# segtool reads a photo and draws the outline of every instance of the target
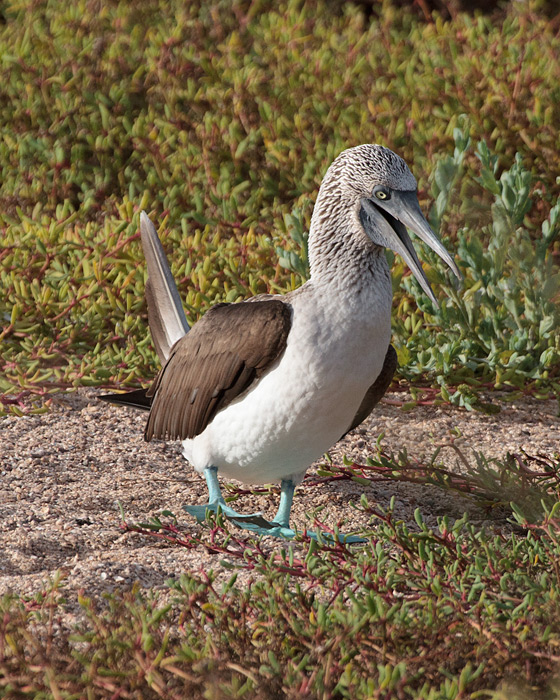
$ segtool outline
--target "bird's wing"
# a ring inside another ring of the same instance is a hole
[[[191,438],[201,433],[217,413],[250,387],[283,354],[291,324],[292,310],[288,303],[278,300],[253,303],[219,304],[211,308],[193,328],[173,346],[168,360],[148,392],[152,398],[152,406],[145,433],[145,439],[182,439]]]
[[[393,376],[398,364],[396,350],[389,344],[382,369],[374,384],[369,387],[350,426],[346,432],[342,437],[362,423],[369,415],[375,406],[385,393],[391,383]]]
[[[169,265],[155,227],[145,212],[141,212],[140,219],[140,228],[142,245],[148,269],[148,279],[146,284],[145,293],[148,309],[148,320],[153,342],[162,365],[168,359],[172,346],[189,331],[189,327],[184,312],[176,285],[170,270]]]

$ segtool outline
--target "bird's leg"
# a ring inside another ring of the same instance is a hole
[[[294,537],[296,533],[289,527],[289,519],[295,486],[294,481],[283,479],[281,483],[281,494],[279,507],[276,516],[272,522],[267,520],[261,515],[247,515],[232,517],[228,518],[240,528],[246,529],[260,535],[266,535],[290,539]]]
[[[223,498],[217,476],[218,469],[215,467],[209,467],[204,470],[204,474],[209,492],[209,503],[219,502],[225,505],[225,502]]]
[[[206,505],[183,506],[184,510],[201,522],[205,520],[208,511],[216,513],[220,510],[231,522],[240,528],[248,530],[256,534],[291,539],[295,537],[296,533],[289,525],[289,520],[295,487],[294,482],[290,479],[283,479],[281,483],[280,503],[275,517],[272,522],[267,520],[259,513],[248,515],[240,514],[226,504],[221,492],[217,476],[218,469],[214,467],[208,467],[204,471],[209,493],[209,501]],[[355,536],[347,536],[340,534],[339,539],[348,543],[365,542],[362,538]],[[326,541],[333,541],[333,536],[324,532],[320,537]],[[313,539],[318,539],[317,533],[307,530],[307,535]]]
[[[295,487],[293,480],[287,480],[283,479],[281,483],[281,488],[280,503],[275,517],[274,518],[273,522],[284,528],[289,528],[289,519]]]
[[[196,505],[192,506],[188,505],[183,506],[183,509],[192,516],[196,517],[199,522],[203,522],[206,518],[207,511],[217,513],[219,509],[226,517],[230,519],[258,517],[262,517],[260,513],[256,513],[251,516],[243,516],[225,503],[217,477],[218,471],[217,467],[212,466],[204,469],[204,474],[209,492],[208,503],[203,505]]]
[[[271,525],[278,526],[262,534],[271,534],[289,539],[294,537],[296,533],[289,525],[289,520],[295,488],[294,482],[290,479],[284,479],[281,483],[281,491],[280,502],[277,513]],[[366,541],[358,536],[345,535],[341,533],[339,536],[340,541],[351,543],[359,543]],[[333,541],[333,536],[327,533],[322,533],[321,538],[326,541]],[[312,539],[318,539],[319,535],[315,532],[307,531],[307,535]]]
[[[217,467],[208,467],[204,471],[209,493],[208,503],[203,505],[183,506],[184,510],[201,522],[205,520],[208,511],[216,513],[220,510],[228,519],[240,528],[249,530],[257,534],[289,538],[293,538],[296,533],[289,528],[289,518],[295,486],[292,480],[282,480],[282,488],[279,509],[273,522],[268,521],[259,513],[248,515],[239,514],[234,509],[227,505],[222,495],[217,476],[218,471]]]

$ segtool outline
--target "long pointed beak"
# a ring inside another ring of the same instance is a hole
[[[421,210],[418,201],[416,193],[411,191],[393,191],[391,200],[386,203],[381,201],[380,205],[394,217],[400,221],[409,229],[414,233],[446,262],[458,279],[463,279],[454,261],[439,239],[430,227]]]
[[[391,249],[403,258],[424,291],[435,305],[439,306],[436,299],[404,225],[392,216],[388,216],[368,199],[362,199],[361,204],[360,217],[365,230],[368,235],[375,243]]]
[[[461,278],[460,273],[452,258],[439,239],[430,227],[420,209],[417,198],[416,193],[412,191],[398,191],[392,190],[391,200],[385,201],[366,199],[361,200],[360,218],[367,234],[375,243],[388,247],[397,253],[403,258],[424,291],[437,308],[438,304],[407,232],[407,227],[413,232],[443,259],[449,266],[457,277]]]

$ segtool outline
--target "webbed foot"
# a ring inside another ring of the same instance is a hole
[[[266,520],[261,513],[257,513],[246,515],[238,513],[234,509],[227,505],[221,493],[218,480],[216,467],[210,467],[204,470],[209,492],[209,503],[203,505],[183,506],[185,511],[196,518],[200,522],[205,522],[208,512],[221,513],[236,526],[259,535],[271,536],[286,539],[292,539],[299,533],[289,527],[289,518],[295,487],[293,480],[282,480],[280,502],[277,513],[273,521]],[[361,543],[367,542],[363,538],[353,535],[322,533],[306,530],[305,534],[312,539],[326,542]]]
[[[308,537],[317,541],[320,539],[324,542],[331,543],[337,541],[345,543],[363,543],[368,540],[355,535],[346,535],[340,532],[335,536],[329,533],[311,531],[307,530],[298,532],[287,526],[274,521],[269,521],[259,515],[245,516],[228,518],[231,522],[241,528],[253,532],[258,535],[277,537],[287,539],[293,539],[296,535],[304,533]]]
[[[205,522],[208,511],[216,514],[220,512],[231,521],[238,519],[258,517],[262,517],[262,513],[257,513],[250,515],[244,515],[240,514],[232,508],[227,505],[223,500],[224,499],[201,505],[184,505],[183,508],[187,513],[194,517],[200,522]]]

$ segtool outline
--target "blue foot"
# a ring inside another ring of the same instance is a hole
[[[234,524],[241,528],[262,536],[271,536],[286,539],[293,539],[297,535],[303,533],[294,530],[288,526],[284,526],[274,521],[272,522],[268,521],[261,516],[242,516],[240,517],[227,518]],[[311,539],[318,541],[320,538],[323,542],[332,543],[336,541],[349,544],[352,543],[364,543],[368,540],[355,535],[345,535],[341,533],[336,537],[328,533],[305,530],[305,535]]]
[[[196,518],[200,522],[205,522],[208,511],[216,514],[219,512],[232,521],[237,518],[241,519],[247,517],[247,518],[256,517],[262,517],[261,513],[254,513],[256,514],[246,516],[238,513],[232,508],[227,505],[223,499],[212,503],[208,503],[203,505],[184,505],[183,509],[192,516]]]
[[[241,529],[245,529],[260,535],[270,535],[278,537],[292,538],[295,536],[295,532],[289,528],[283,527],[277,523],[272,523],[263,518],[262,513],[256,513],[249,515],[240,514],[219,500],[218,502],[192,506],[184,505],[183,508],[188,514],[194,517],[200,522],[204,522],[209,512],[216,513],[221,512],[228,520]]]
[[[288,539],[292,539],[296,534],[291,528],[283,526],[275,522],[271,522],[262,517],[262,515],[253,515],[245,516],[229,518],[231,522],[239,528],[248,530],[258,535],[265,536],[263,535]]]
[[[265,519],[261,513],[246,515],[240,514],[226,504],[221,493],[218,480],[216,467],[208,467],[204,472],[209,492],[209,503],[203,505],[183,506],[184,510],[200,522],[205,522],[208,512],[216,513],[220,512],[229,520],[239,528],[248,530],[258,535],[264,535],[288,539],[293,539],[298,533],[289,527],[289,518],[295,486],[292,480],[282,480],[280,503],[276,516],[272,522]],[[315,540],[321,539],[326,542],[363,543],[367,541],[357,536],[340,534],[336,537],[328,533],[318,533],[311,531],[306,531],[307,536]]]

